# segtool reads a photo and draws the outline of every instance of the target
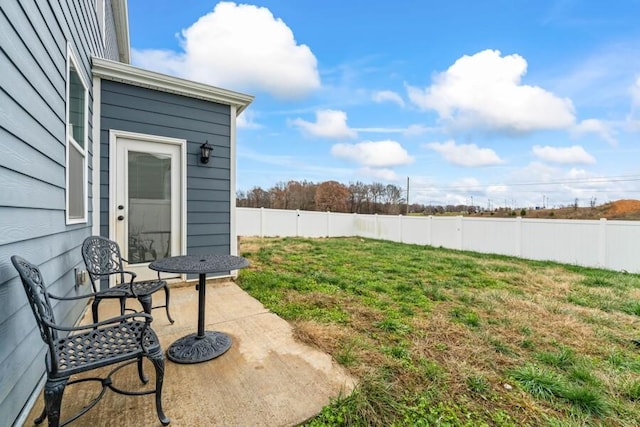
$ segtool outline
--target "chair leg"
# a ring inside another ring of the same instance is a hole
[[[164,356],[161,349],[159,347],[152,352],[148,354],[149,359],[151,360],[155,368],[156,379],[155,392],[156,408],[158,417],[163,426],[169,425],[170,419],[165,414],[162,407],[162,393],[164,374],[165,367],[164,366]]]
[[[168,284],[164,286],[165,298],[165,306],[167,317],[171,324],[174,324],[174,321],[171,316],[169,310],[170,293]]]
[[[40,415],[34,420],[34,424],[41,424],[46,418],[47,413],[46,410],[46,403]]]
[[[144,312],[148,314],[151,314],[152,306],[152,300],[151,295],[140,295],[142,296],[138,296],[139,301],[142,306]]]
[[[95,297],[92,303],[92,309],[93,323],[97,323],[98,321],[98,306],[101,300],[101,298],[99,298]]]
[[[138,371],[139,377],[142,383],[145,384],[148,382],[148,377],[144,374],[143,365],[143,359],[141,355],[138,359],[137,365],[138,367]]]
[[[119,297],[120,307],[120,315],[124,315],[125,314],[126,302],[127,297],[121,297],[120,299]]]
[[[68,378],[63,378],[61,379],[47,380],[44,391],[45,405],[46,418],[48,418],[48,423],[49,427],[58,427],[60,423],[60,411],[62,398],[65,387],[68,381]]]

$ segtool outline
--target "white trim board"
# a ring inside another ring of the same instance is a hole
[[[180,247],[181,255],[185,255],[187,251],[187,153],[187,140],[162,136],[110,129],[109,134],[109,211],[108,217],[109,235],[110,240],[115,240],[116,220],[116,209],[114,201],[116,197],[116,177],[114,173],[116,160],[116,142],[117,138],[124,138],[154,143],[158,143],[171,144],[180,146],[181,158],[181,189],[180,202],[181,208],[180,212],[181,218],[180,230],[181,236],[181,240]],[[183,281],[187,275],[181,275]]]
[[[92,72],[94,76],[104,79],[156,90],[209,101],[217,103],[236,107],[238,116],[254,100],[253,96],[240,93],[200,83],[163,74],[134,67],[123,63],[92,57]]]

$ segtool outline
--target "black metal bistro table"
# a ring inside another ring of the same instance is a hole
[[[219,356],[226,352],[231,347],[231,338],[226,334],[216,331],[205,331],[206,278],[207,274],[211,273],[231,271],[247,267],[250,263],[246,259],[238,256],[217,254],[209,254],[205,255],[191,255],[170,257],[154,261],[149,265],[150,269],[162,272],[199,275],[198,292],[198,332],[183,337],[174,342],[167,350],[167,355],[170,360],[179,363],[197,363],[207,361]]]

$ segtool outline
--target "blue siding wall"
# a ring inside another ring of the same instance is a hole
[[[217,252],[229,254],[230,248],[230,107],[212,102],[115,82],[103,80],[101,84],[101,133],[100,210],[101,234],[108,237],[109,191],[109,161],[109,129],[178,138],[187,140],[187,253],[192,254]],[[214,148],[210,162],[206,165],[199,162],[199,147],[206,139]]]
[[[77,289],[74,285],[73,268],[83,266],[80,251],[82,240],[91,233],[91,224],[65,225],[65,173],[66,159],[65,116],[67,42],[71,45],[79,61],[79,70],[86,82],[90,82],[90,55],[103,56],[103,45],[93,0],[78,0],[71,2],[52,0],[2,0],[0,4],[0,272],[0,426],[9,426],[14,423],[44,373],[44,347],[17,273],[10,262],[10,255],[21,255],[39,266],[52,292],[58,295],[69,295],[88,291],[87,286]],[[85,307],[76,305],[56,305],[57,320],[72,325]],[[89,107],[93,94],[89,91]],[[86,160],[91,165],[91,153]],[[89,110],[88,126],[92,120]],[[92,177],[90,168],[86,178]]]

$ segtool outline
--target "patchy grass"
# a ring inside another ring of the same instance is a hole
[[[291,322],[297,338],[329,353],[360,381],[355,391],[334,401],[307,425],[384,426],[541,426],[640,426],[640,349],[631,341],[640,338],[640,275],[630,274],[413,245],[356,238],[322,239],[280,238],[241,240],[241,254],[250,260],[251,267],[240,272],[239,284],[274,312]]]

